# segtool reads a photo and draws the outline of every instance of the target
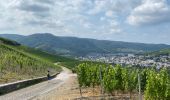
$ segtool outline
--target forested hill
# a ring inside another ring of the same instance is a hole
[[[151,52],[145,54],[147,54],[155,56],[166,55],[170,55],[170,49],[162,49],[162,50]]]
[[[69,37],[63,37],[55,36],[51,34],[47,33],[41,33],[43,34],[37,33],[39,34],[35,34],[27,36],[26,36],[11,34],[0,34],[0,36],[14,40],[15,40],[20,43],[25,45],[47,51],[48,52],[53,54],[57,54],[79,56],[83,56],[88,54],[99,53],[140,53],[153,51],[157,51],[163,49],[170,48],[170,45],[160,44],[153,44],[135,43],[127,42],[115,41],[99,40],[83,38]]]
[[[23,46],[18,43],[17,42],[2,38],[0,38],[0,84],[5,83],[11,82],[24,79],[28,79],[36,77],[38,77],[46,75],[48,69],[52,73],[50,74],[59,72],[61,70],[59,66],[55,66],[50,60],[46,60],[49,58],[44,58],[35,53],[31,53],[31,51],[37,51],[35,50],[30,48],[29,52],[27,48],[28,47]],[[45,54],[46,53],[42,53],[41,55]]]
[[[8,45],[9,45],[17,46],[22,45],[20,44],[15,41],[13,41],[8,39],[2,38],[0,36],[0,43],[3,44],[1,43]]]

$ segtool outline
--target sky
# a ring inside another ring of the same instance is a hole
[[[10,34],[14,34],[29,35],[35,33],[51,33],[57,36],[73,36],[78,37],[99,39],[103,40],[124,41],[131,42],[154,43],[159,43],[170,44],[170,0],[0,0],[0,34],[8,33]]]

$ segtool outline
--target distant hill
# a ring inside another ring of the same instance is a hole
[[[69,37],[63,37],[55,36],[51,34],[47,33],[41,33],[43,34],[38,33],[40,34],[35,34],[27,36],[18,35],[12,34],[0,34],[0,36],[10,39],[15,40],[18,42],[27,46],[43,50],[53,54],[67,55],[78,56],[84,56],[89,54],[102,53],[141,53],[146,52],[157,51],[163,49],[170,48],[170,45],[160,44],[153,44],[135,43],[127,42],[115,41],[99,40],[83,38]]]
[[[17,41],[17,40],[21,40],[20,39],[25,37],[26,36],[15,34],[0,34],[0,37],[4,37],[4,38]]]
[[[9,45],[17,46],[22,45],[18,43],[18,42],[7,39],[3,38],[0,37],[0,43],[1,43]]]

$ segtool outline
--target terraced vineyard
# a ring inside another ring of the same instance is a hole
[[[46,75],[47,74],[47,70],[50,70],[51,74],[56,73],[56,72],[61,70],[60,67],[56,66],[51,62],[47,60],[47,59],[34,54],[29,53],[31,52],[26,52],[26,50],[20,50],[22,49],[18,48],[22,46],[18,43],[14,41],[7,40],[2,38],[0,38],[0,83],[4,83],[11,82],[24,79],[32,78]]]

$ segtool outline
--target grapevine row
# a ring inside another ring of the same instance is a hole
[[[57,69],[56,69],[57,67],[53,65],[54,64],[47,62],[39,60],[41,59],[35,58],[34,58],[28,55],[29,54],[24,54],[23,52],[17,51],[7,46],[0,44],[0,83],[5,83],[11,80],[15,80],[14,81],[27,78],[37,77],[41,76],[46,75],[48,69],[53,69],[55,73]]]
[[[79,65],[78,65],[76,69],[78,77],[79,86],[82,87],[89,87],[102,86],[100,87],[104,89],[104,91],[112,95],[116,95],[117,92],[125,93],[129,93],[131,99],[131,94],[134,93],[138,93],[138,88],[139,84],[138,79],[138,74],[140,75],[140,79],[141,91],[142,92],[145,99],[146,100],[168,100],[169,97],[170,99],[170,77],[166,68],[163,68],[159,70],[152,68],[147,68],[139,69],[132,67],[127,67],[129,66],[123,67],[119,65],[111,66],[113,65],[105,65],[90,63],[83,63]]]

